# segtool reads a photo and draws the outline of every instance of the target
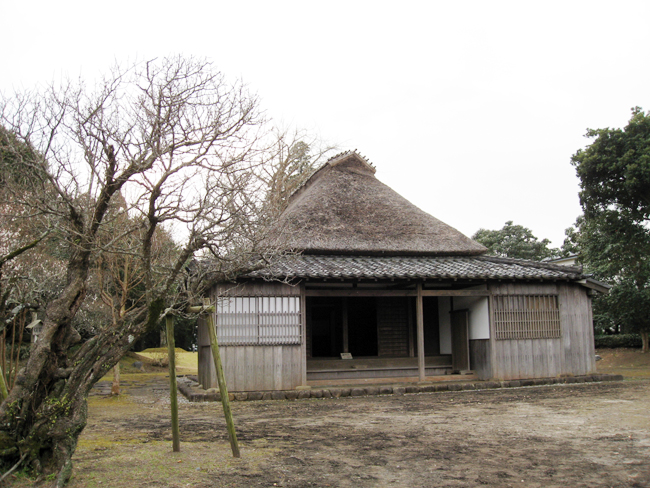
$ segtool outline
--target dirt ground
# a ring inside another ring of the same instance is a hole
[[[279,401],[233,402],[232,407],[242,452],[241,460],[231,458],[220,404],[180,404],[181,453],[172,453],[167,382],[163,375],[125,375],[126,392],[117,399],[102,395],[101,387],[90,400],[89,424],[82,435],[75,457],[75,468],[70,487],[243,487],[266,486],[305,487],[510,487],[650,487],[650,369],[645,363],[630,368],[644,373],[622,382],[562,385],[495,390],[428,393],[410,395]],[[621,372],[631,361],[609,356],[601,351],[600,372]],[[17,487],[28,486],[28,480],[17,477],[12,484]]]

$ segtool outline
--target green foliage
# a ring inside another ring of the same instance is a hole
[[[580,251],[582,260],[587,268],[597,278],[614,285],[609,295],[598,297],[594,302],[594,314],[596,326],[602,330],[647,333],[650,329],[650,230],[648,224],[650,220],[650,117],[637,107],[632,112],[632,117],[625,129],[610,129],[588,130],[587,137],[595,138],[591,145],[573,155],[572,162],[581,181],[580,199],[585,215],[578,219],[575,229],[567,232],[567,240]]]
[[[303,141],[299,141],[295,142],[289,146],[285,146],[285,141],[280,140],[280,149],[273,164],[270,166],[270,173],[266,179],[267,191],[267,198],[272,209],[279,211],[283,210],[286,206],[289,197],[314,171],[317,165],[318,157],[311,154],[311,149],[309,144]]]
[[[182,316],[175,317],[174,328],[175,347],[190,351],[195,350],[198,341],[197,334],[197,326],[195,317],[190,318]],[[141,336],[132,346],[132,351],[141,351],[147,349],[159,347],[161,340],[161,327],[165,327],[163,322],[159,327]]]
[[[539,240],[533,234],[531,230],[520,225],[514,225],[512,221],[507,221],[502,229],[496,230],[479,229],[471,238],[487,247],[489,255],[504,257],[523,259],[540,261],[545,258],[556,257],[560,254],[559,250],[555,248],[549,248],[550,240],[547,239]]]
[[[284,210],[291,195],[312,175],[335,148],[334,146],[327,146],[317,139],[303,132],[297,132],[293,134],[281,133],[276,134],[277,140],[275,144],[276,149],[267,165],[260,172],[259,177],[265,186],[267,207],[265,213],[278,213]]]
[[[580,199],[588,219],[604,211],[613,210],[629,214],[629,218],[634,221],[647,220],[650,216],[650,113],[645,115],[641,108],[635,107],[632,111],[632,117],[625,129],[589,129],[586,136],[595,140],[586,148],[578,151],[572,158],[572,163],[576,168],[577,174],[581,181]]]
[[[599,335],[595,336],[595,348],[637,348],[641,347],[642,341],[640,335],[636,334],[618,334],[614,335]]]

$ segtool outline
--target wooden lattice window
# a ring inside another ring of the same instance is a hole
[[[280,345],[301,344],[302,338],[301,329],[300,296],[275,296],[273,297],[239,297],[219,298],[217,302],[217,336],[220,345]]]
[[[560,316],[557,295],[496,295],[494,299],[494,311],[496,339],[500,340],[513,339],[532,339],[559,338],[561,334],[560,323]]]

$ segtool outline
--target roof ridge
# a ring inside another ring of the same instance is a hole
[[[358,152],[358,148],[353,150],[349,150],[343,151],[327,159],[327,160],[323,165],[327,164],[335,160],[340,159],[347,156],[354,155],[358,157],[371,167],[376,169],[376,167],[369,159]]]
[[[573,267],[540,265],[536,262],[509,258],[477,256],[386,256],[382,257],[358,255],[292,255],[279,259],[268,267],[246,274],[245,277],[268,279],[294,279],[298,278],[315,279],[426,279],[513,280],[531,280],[554,281],[561,280],[576,281],[586,278]]]
[[[577,274],[582,274],[583,270],[582,265],[577,266],[573,266],[554,264],[546,262],[542,262],[523,259],[515,258],[492,256],[482,255],[484,256],[476,256],[476,258],[497,263],[512,264],[517,264],[525,266],[543,269],[550,269],[560,271],[566,271],[573,272]]]
[[[270,234],[276,245],[309,253],[339,253],[404,254],[473,255],[485,253],[486,248],[412,203],[376,177],[376,168],[355,150],[342,152],[331,158],[292,194],[287,205]]]
[[[376,172],[376,168],[374,164],[369,161],[368,158],[360,154],[357,149],[349,150],[343,151],[329,158],[317,169],[297,188],[289,196],[289,201],[295,198],[318,179],[327,172],[327,168],[331,169],[351,156],[355,156],[372,170],[373,174]]]

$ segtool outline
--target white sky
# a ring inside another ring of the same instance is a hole
[[[208,57],[228,76],[242,78],[260,97],[268,114],[279,122],[305,128],[343,149],[357,149],[376,165],[378,178],[426,211],[470,236],[479,228],[499,229],[508,219],[532,229],[538,238],[550,238],[557,247],[563,242],[564,231],[580,213],[577,179],[569,158],[589,141],[583,137],[587,128],[623,127],[635,105],[650,111],[650,1],[397,1],[171,1],[117,0],[109,2],[0,0],[0,37],[3,47],[0,90],[6,92],[49,82],[63,76],[92,78],[115,64],[180,53]]]

